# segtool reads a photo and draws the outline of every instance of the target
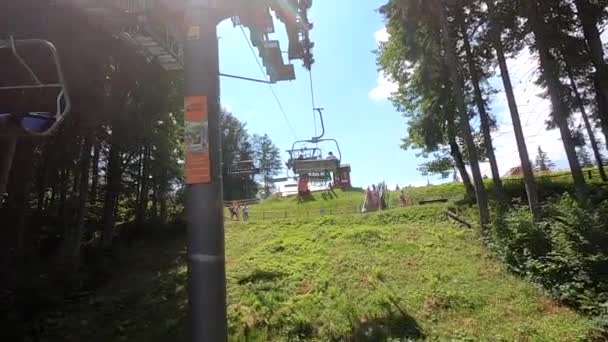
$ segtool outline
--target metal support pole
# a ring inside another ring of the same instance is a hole
[[[226,292],[224,244],[224,229],[221,163],[221,139],[219,123],[220,102],[219,97],[219,60],[217,30],[216,26],[221,19],[213,9],[200,7],[186,9],[186,34],[184,48],[185,72],[185,95],[187,104],[197,102],[192,117],[201,117],[205,128],[199,137],[201,142],[198,146],[204,150],[208,150],[207,154],[194,155],[197,159],[186,160],[186,210],[188,226],[188,257],[190,324],[191,342],[219,342],[227,340]],[[199,166],[203,157],[204,167]],[[186,119],[190,114],[186,107]]]

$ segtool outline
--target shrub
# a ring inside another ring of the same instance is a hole
[[[569,195],[565,195],[551,202],[544,210],[541,222],[534,222],[529,210],[520,207],[510,211],[497,211],[490,228],[484,235],[490,246],[508,265],[510,269],[541,284],[558,299],[589,314],[600,317],[608,314],[608,201],[604,201],[591,208],[582,208]]]

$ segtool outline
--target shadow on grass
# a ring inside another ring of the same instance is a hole
[[[238,280],[238,284],[241,285],[249,283],[265,282],[269,282],[274,280],[283,276],[283,274],[276,272],[260,270],[256,270]]]
[[[386,312],[384,316],[374,316],[352,324],[352,330],[349,336],[344,339],[347,341],[360,342],[385,341],[395,339],[402,341],[406,340],[421,340],[425,338],[423,331],[414,318],[400,309],[395,312],[391,310]]]

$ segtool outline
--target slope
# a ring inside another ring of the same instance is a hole
[[[585,339],[592,328],[591,322],[544,296],[538,288],[511,275],[485,251],[474,232],[463,230],[444,221],[440,215],[443,205],[431,205],[390,211],[371,215],[354,215],[250,224],[228,223],[226,228],[229,317],[231,341],[267,341],[306,340],[375,341],[389,339],[420,339],[577,341]],[[142,246],[120,276],[89,298],[68,307],[63,318],[51,320],[53,329],[45,329],[43,341],[180,341],[185,337],[186,314],[185,268],[182,241],[175,241]],[[41,325],[48,326],[46,319]]]

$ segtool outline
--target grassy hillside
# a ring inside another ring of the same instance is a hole
[[[252,220],[265,219],[303,218],[315,216],[321,208],[327,213],[352,213],[363,204],[364,196],[364,189],[353,189],[348,191],[336,190],[332,195],[326,191],[314,192],[311,200],[300,203],[295,195],[279,198],[275,197],[264,201],[260,204],[251,207],[251,216]],[[445,183],[447,184],[432,185],[421,187],[406,187],[401,190],[415,202],[436,198],[443,198],[453,201],[463,200],[464,196],[464,188],[462,183]],[[566,191],[573,191],[572,178],[570,172],[555,172],[540,173],[535,176],[541,198],[559,195]],[[525,200],[525,189],[521,176],[503,177],[504,186],[511,197],[520,197]],[[597,167],[584,170],[586,181],[594,187],[598,187],[602,184]],[[389,196],[389,207],[398,207],[400,191],[390,191]],[[489,179],[485,179],[486,188],[491,190],[493,182]]]
[[[226,227],[229,320],[231,341],[285,341],[289,340],[344,341],[382,341],[388,339],[472,340],[583,341],[592,326],[591,322],[544,296],[538,288],[511,275],[484,250],[474,232],[463,230],[444,221],[440,215],[443,205],[429,205],[366,215],[350,215],[269,222],[228,223]],[[184,341],[186,318],[185,266],[183,241],[177,239],[173,241],[139,246],[118,278],[105,285],[94,297],[73,304],[64,315],[55,315],[47,320],[44,341]]]
[[[337,189],[331,193],[327,191],[321,191],[313,192],[311,198],[303,202],[299,202],[296,196],[276,197],[270,198],[257,205],[252,206],[250,216],[252,220],[271,219],[302,218],[318,216],[321,209],[328,213],[337,213],[352,214],[358,211],[363,202],[364,196],[364,191],[360,189],[342,190]]]

